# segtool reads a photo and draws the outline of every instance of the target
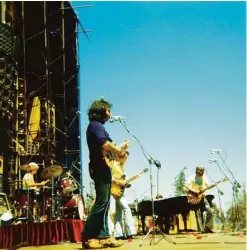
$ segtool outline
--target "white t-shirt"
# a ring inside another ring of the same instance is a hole
[[[24,189],[28,189],[28,183],[30,184],[34,183],[34,178],[32,174],[30,173],[26,173],[23,178],[22,181],[22,188]],[[29,188],[31,189],[35,189],[36,187],[34,186],[32,187]]]
[[[199,177],[196,176],[196,174],[192,175],[188,178],[188,179],[186,183],[189,187],[193,189],[197,189],[198,187],[202,187],[202,189],[205,189],[208,185],[209,187],[209,184],[207,178],[205,176]]]

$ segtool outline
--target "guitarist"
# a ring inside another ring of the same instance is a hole
[[[114,194],[113,196],[115,200],[115,211],[114,230],[114,235],[116,239],[132,239],[135,234],[136,236],[136,230],[135,228],[131,210],[125,197],[123,191],[122,195],[118,197],[114,197]],[[120,173],[113,174],[115,173],[113,172],[112,182],[120,186],[121,187],[125,187],[126,185],[126,176],[124,172],[124,171],[120,174],[122,174],[122,178],[121,179],[117,178]],[[119,161],[120,168],[123,170],[123,166],[127,159],[129,153],[126,150],[126,155],[120,158]],[[137,175],[136,178],[139,178],[139,175]],[[124,221],[124,226],[123,223],[123,219]]]
[[[110,202],[110,192],[112,180],[111,170],[105,160],[103,153],[105,151],[109,151],[122,157],[126,154],[124,150],[119,147],[116,147],[109,135],[105,130],[104,125],[110,118],[111,114],[110,109],[112,106],[109,102],[102,98],[100,98],[92,103],[88,110],[88,117],[90,122],[87,128],[86,134],[89,153],[89,173],[95,184],[96,199],[94,204],[90,211],[85,224],[84,231],[82,234],[82,244],[84,248],[90,249],[94,249],[108,247],[116,247],[121,246],[123,242],[110,237],[108,222],[108,213]]]
[[[188,190],[196,195],[202,194],[200,192],[210,185],[204,175],[204,166],[200,165],[196,166],[196,170],[195,174],[189,177],[185,185],[185,186]],[[196,211],[198,223],[199,230],[203,233],[213,233],[212,229],[213,227],[213,212],[205,196],[204,195],[201,201],[200,201],[202,206],[206,208],[203,209],[206,211],[206,220],[203,224],[206,226],[202,226],[202,218],[200,208]]]

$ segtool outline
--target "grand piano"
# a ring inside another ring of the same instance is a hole
[[[154,214],[158,216],[156,222],[164,233],[169,234],[170,224],[170,219],[172,215],[176,215],[181,214],[183,218],[184,226],[184,227],[187,232],[187,228],[186,217],[190,210],[194,211],[199,209],[203,211],[205,208],[202,202],[196,205],[190,204],[187,201],[187,196],[177,196],[179,197],[175,197],[164,199],[154,200]],[[150,200],[145,200],[138,203],[138,215],[141,216],[142,228],[143,233],[145,234],[145,216],[152,216],[152,201]],[[214,195],[206,195],[206,197],[210,205],[212,204],[212,200],[214,199]],[[159,224],[159,223],[164,222],[164,227]]]

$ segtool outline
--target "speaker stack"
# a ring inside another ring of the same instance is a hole
[[[16,92],[17,70],[17,64],[16,60],[17,48],[18,48],[17,43],[17,38],[14,34],[13,29],[6,24],[0,22],[0,115],[4,118],[6,117],[9,121],[13,118],[15,107],[16,96]]]

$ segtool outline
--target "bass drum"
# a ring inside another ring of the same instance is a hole
[[[75,219],[86,220],[86,216],[85,211],[84,201],[82,196],[78,194],[75,194],[75,195],[63,197],[62,203],[63,215],[64,218],[71,218]]]
[[[60,181],[60,186],[62,189],[63,194],[67,195],[74,191],[78,188],[76,183],[73,179],[66,177],[64,179],[63,177]]]

